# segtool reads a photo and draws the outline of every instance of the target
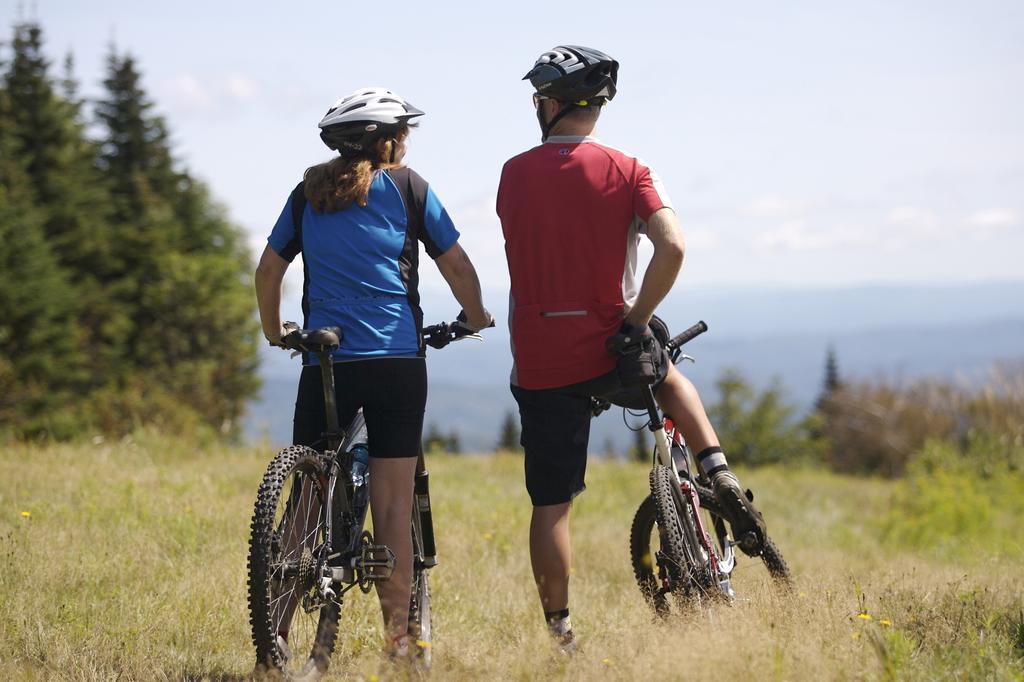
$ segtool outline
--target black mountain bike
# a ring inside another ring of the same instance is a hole
[[[649,479],[651,494],[640,504],[632,523],[630,537],[630,554],[635,577],[645,599],[660,616],[670,613],[668,595],[674,595],[681,610],[688,610],[698,601],[705,599],[729,601],[735,597],[731,578],[737,559],[734,547],[756,545],[756,537],[732,538],[726,518],[706,476],[699,470],[689,449],[670,418],[663,416],[655,402],[651,388],[645,385],[643,394],[649,430],[654,434],[655,442]],[[787,564],[772,540],[766,537],[759,555],[765,566],[777,584],[789,587],[792,580]],[[680,352],[683,345],[708,329],[704,321],[667,341],[665,348],[674,365],[689,357]],[[595,400],[595,412],[609,408],[607,401]],[[747,489],[748,499],[753,500],[753,494]]]
[[[388,547],[376,543],[364,525],[369,505],[369,475],[365,460],[366,428],[361,410],[343,430],[338,423],[332,354],[340,345],[341,330],[335,327],[301,331],[293,322],[284,324],[290,331],[281,341],[287,349],[317,356],[322,373],[327,423],[324,450],[295,445],[284,448],[271,461],[259,487],[251,527],[248,563],[249,609],[258,670],[277,670],[290,679],[314,679],[327,670],[338,632],[339,615],[344,595],[354,588],[368,594],[375,582],[388,580],[394,569],[395,556]],[[413,580],[408,629],[417,665],[423,670],[430,667],[432,630],[428,570],[437,564],[428,485],[429,478],[421,451],[416,468],[411,529],[413,544]],[[438,349],[460,338],[479,337],[452,323],[433,325],[422,330],[423,343]]]

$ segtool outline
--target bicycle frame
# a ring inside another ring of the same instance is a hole
[[[721,554],[716,550],[700,513],[701,506],[695,483],[695,468],[689,451],[682,436],[670,418],[664,418],[657,405],[651,387],[645,385],[642,390],[643,401],[649,418],[648,427],[654,436],[655,448],[652,466],[663,465],[670,471],[673,483],[687,499],[692,512],[691,520],[695,533],[703,551],[707,556],[709,567],[724,594],[731,596],[730,576],[735,566],[735,555],[732,547],[733,541],[717,527],[715,531],[723,545]],[[673,446],[679,450],[681,462],[677,462],[672,453]],[[685,476],[680,475],[682,465]]]

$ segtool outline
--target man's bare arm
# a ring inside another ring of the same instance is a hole
[[[682,265],[685,253],[685,241],[675,213],[671,208],[663,207],[650,216],[648,222],[647,235],[654,245],[654,254],[646,271],[637,299],[625,318],[627,323],[642,327],[648,323],[655,310],[671,289],[674,284]]]

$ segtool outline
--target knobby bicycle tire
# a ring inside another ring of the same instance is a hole
[[[278,627],[273,622],[276,601],[285,597],[275,593],[285,589],[285,580],[273,577],[283,560],[281,547],[283,531],[297,514],[294,500],[302,498],[302,485],[308,485],[307,492],[318,497],[319,509],[315,511],[307,496],[306,517],[316,514],[317,524],[312,534],[303,529],[302,547],[317,540],[316,534],[324,516],[324,484],[325,472],[319,455],[312,449],[302,446],[290,446],[280,451],[270,463],[259,488],[252,520],[248,562],[248,582],[250,617],[257,669],[282,670],[292,679],[318,675],[326,671],[338,632],[339,603],[333,602],[321,607],[310,652],[293,650],[290,655],[278,645]],[[292,615],[284,625],[291,627],[292,618],[303,608],[299,605],[290,608]],[[297,594],[289,600],[297,600],[301,572],[290,591]],[[275,518],[283,497],[285,508],[280,519]],[[299,562],[309,564],[308,553],[303,550]]]
[[[432,666],[432,617],[428,577],[426,568],[420,568],[414,572],[409,615],[409,633],[411,641],[413,654],[420,669],[427,670]]]
[[[709,587],[710,576],[705,576],[702,548],[696,544],[696,539],[691,520],[687,516],[686,505],[669,469],[662,465],[656,465],[651,472],[649,481],[654,504],[661,548],[660,553],[666,564],[665,568],[671,584],[673,593],[684,598]]]
[[[766,536],[760,557],[769,573],[779,587],[791,588],[793,583],[791,573],[787,563],[775,543],[770,537]],[[725,518],[712,489],[697,485],[701,506],[717,517]]]
[[[658,577],[655,573],[655,558],[651,546],[651,535],[656,523],[656,514],[654,498],[648,495],[641,503],[632,521],[630,535],[630,553],[634,576],[644,598],[657,614],[663,616],[668,615],[669,609],[667,600],[659,585]]]

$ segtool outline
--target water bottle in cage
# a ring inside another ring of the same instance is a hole
[[[369,465],[369,451],[365,442],[358,442],[349,449],[352,459],[351,471],[352,489],[352,508],[358,518],[363,518],[368,507]]]

